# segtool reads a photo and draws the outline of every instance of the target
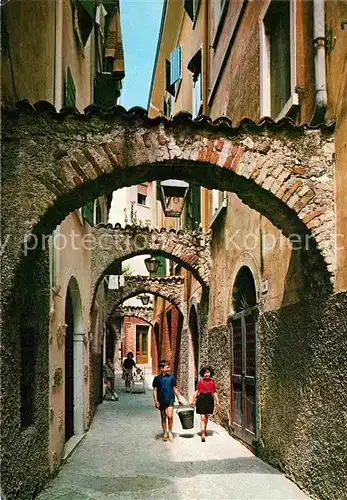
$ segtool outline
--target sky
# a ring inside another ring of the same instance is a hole
[[[125,67],[125,71],[126,75],[123,81],[123,87],[118,103],[127,109],[136,106],[141,106],[147,108],[148,98],[158,39],[163,4],[163,0],[121,0],[120,6],[121,18],[121,25],[124,49]]]

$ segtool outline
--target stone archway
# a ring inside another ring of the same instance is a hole
[[[118,289],[114,290],[109,290],[107,296],[107,314],[108,318],[114,317],[115,312],[121,303],[130,298],[142,293],[148,293],[159,296],[170,302],[184,315],[184,278],[177,276],[162,277],[158,278],[137,276],[126,276],[124,280],[124,285]]]
[[[30,245],[37,245],[36,235],[50,234],[56,225],[70,212],[96,197],[122,187],[158,179],[173,178],[198,181],[204,187],[235,192],[243,202],[266,217],[287,236],[296,234],[307,247],[310,263],[314,269],[333,275],[335,268],[334,219],[334,188],[332,142],[332,129],[324,126],[316,129],[305,126],[296,127],[289,119],[277,123],[265,118],[257,124],[247,119],[234,128],[227,118],[219,118],[212,123],[207,117],[192,122],[190,115],[179,113],[171,123],[164,118],[149,119],[145,110],[135,108],[127,112],[120,106],[106,113],[89,106],[85,115],[57,113],[49,103],[39,102],[34,107],[23,103],[3,116],[4,129],[3,138],[3,205],[4,237],[7,238],[4,264],[8,271],[5,292],[13,285],[14,271],[13,266],[20,261],[23,246],[27,250],[26,238],[35,233]]]
[[[115,261],[119,262],[140,254],[162,255],[181,264],[185,268],[191,271],[198,281],[204,286],[208,286],[210,281],[210,250],[211,232],[191,231],[160,230],[128,226],[123,229],[118,223],[114,228],[111,224],[100,224],[92,229],[92,236],[93,242],[91,267],[92,271],[91,283],[93,296],[95,297],[98,285],[106,274],[112,274],[112,266]]]
[[[109,322],[116,318],[122,318],[126,316],[141,319],[147,323],[151,326],[153,326],[152,322],[153,318],[153,308],[148,307],[134,306],[123,306],[117,308],[113,310],[109,318]]]

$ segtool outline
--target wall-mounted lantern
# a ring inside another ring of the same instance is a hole
[[[142,303],[144,306],[149,304],[150,296],[145,293],[144,294],[137,297],[139,299],[143,302]]]
[[[154,257],[149,257],[144,260],[147,270],[149,273],[153,273],[157,272],[159,264],[159,260],[158,260]]]
[[[183,208],[188,191],[189,187],[188,183],[184,181],[170,179],[172,180],[161,181],[160,184],[161,201],[163,209],[165,216],[170,217],[180,217],[183,210]]]

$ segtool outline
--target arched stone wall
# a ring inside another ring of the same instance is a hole
[[[119,188],[157,179],[173,178],[198,181],[204,187],[235,192],[243,202],[266,217],[287,236],[298,235],[308,254],[312,268],[334,275],[335,267],[335,239],[333,135],[330,127],[312,128],[305,126],[296,127],[289,119],[275,123],[267,118],[257,123],[245,119],[235,128],[227,118],[219,118],[213,122],[204,116],[192,122],[190,115],[181,113],[170,122],[164,118],[149,119],[145,110],[134,108],[127,112],[119,106],[106,113],[92,107],[86,108],[86,114],[57,113],[49,103],[39,102],[33,107],[26,103],[19,103],[16,108],[3,114],[3,189],[3,231],[5,242],[4,268],[8,279],[4,284],[4,294],[13,284],[13,267],[22,257],[23,242],[32,234],[49,234],[67,214],[90,200]]]
[[[93,245],[92,258],[92,291],[94,295],[100,282],[115,261],[121,261],[140,254],[162,255],[180,263],[184,267],[191,271],[200,283],[204,286],[208,286],[210,279],[210,248],[211,232],[204,233],[196,231],[154,230],[139,227],[127,226],[123,229],[118,223],[113,229],[111,224],[106,225],[100,224],[92,230]]]
[[[109,323],[115,318],[121,318],[126,316],[133,317],[140,319],[146,322],[151,326],[153,326],[153,308],[137,306],[125,306],[117,308],[113,311],[109,318]]]
[[[177,276],[173,276],[157,278],[137,276],[125,276],[124,285],[118,289],[108,291],[107,298],[107,311],[108,317],[113,317],[119,305],[128,299],[142,293],[148,293],[162,297],[174,305],[184,314],[184,278]]]

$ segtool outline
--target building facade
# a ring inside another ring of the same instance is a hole
[[[7,453],[2,456],[2,490],[6,498],[29,498],[45,484],[49,477],[56,474],[63,458],[88,429],[97,404],[103,399],[102,367],[106,335],[106,317],[104,306],[107,287],[102,283],[93,298],[91,287],[90,273],[91,259],[90,232],[93,225],[107,222],[112,195],[94,198],[79,209],[72,211],[45,241],[46,245],[47,266],[45,274],[49,279],[47,287],[49,341],[41,344],[35,338],[41,328],[26,319],[24,310],[19,320],[21,333],[20,352],[13,353],[15,363],[25,368],[13,374],[20,376],[6,392],[13,415],[2,414],[3,436],[10,431],[10,444],[3,438],[3,449],[7,445]],[[67,112],[72,108],[81,112],[91,104],[109,107],[117,103],[124,74],[119,6],[118,2],[40,1],[10,1],[1,6],[2,30],[2,103],[9,108],[19,101],[34,103],[45,101],[52,103],[58,111]],[[27,245],[27,251],[35,254],[35,246]],[[13,417],[20,406],[19,417]],[[28,295],[36,293],[28,288]]]
[[[192,183],[181,222],[182,227],[211,231],[211,278],[208,304],[203,300],[201,287],[188,272],[186,279],[187,320],[182,331],[176,329],[173,342],[164,342],[160,355],[180,361],[175,364],[183,391],[190,395],[200,365],[207,362],[214,364],[222,403],[216,419],[232,434],[252,446],[260,455],[281,468],[305,488],[323,498],[339,498],[341,491],[332,464],[334,452],[322,465],[313,447],[322,447],[322,436],[330,433],[323,430],[325,415],[335,413],[330,404],[321,406],[315,422],[310,413],[322,397],[312,388],[324,382],[309,369],[308,386],[301,374],[308,371],[304,361],[308,354],[301,337],[310,337],[311,329],[326,330],[325,318],[317,317],[317,302],[328,317],[339,301],[338,295],[329,302],[314,299],[309,287],[303,254],[295,247],[295,235],[286,234],[234,193],[205,189]],[[203,0],[179,2],[166,0],[164,7],[148,105],[149,117],[164,116],[170,119],[180,112],[188,112],[195,118],[204,113],[214,120],[221,116],[228,116],[234,126],[252,120],[259,123],[266,116],[277,122],[289,117],[296,125],[336,122],[334,140],[323,154],[336,160],[336,236],[341,244],[330,266],[334,273],[334,289],[336,293],[346,290],[346,207],[344,203],[347,125],[346,116],[347,95],[346,72],[346,4],[342,2],[289,0],[283,1]],[[292,155],[287,151],[288,159],[278,165],[275,152],[253,165],[248,176],[277,196]],[[292,207],[298,202],[302,183],[320,161],[318,156],[309,165],[297,163],[298,181],[284,189],[280,196]],[[168,331],[167,315],[173,309],[156,304],[157,332]],[[321,214],[327,220],[334,220],[334,214],[320,206],[312,216],[309,227],[318,227]],[[330,363],[321,358],[319,370],[329,372],[329,363],[338,371],[338,353],[333,349],[329,353]],[[301,353],[293,361],[301,375],[283,361],[291,352],[290,345]],[[320,469],[321,479],[310,477],[313,464]],[[303,395],[308,390],[316,394],[308,404]],[[172,352],[177,344],[176,339],[180,339],[180,353]],[[317,176],[318,183],[323,186],[327,178]],[[332,197],[332,192],[326,187],[326,198]],[[230,166],[236,172],[237,159]],[[324,296],[324,286],[316,292]],[[298,434],[298,426],[306,429]],[[306,190],[306,199],[313,196]],[[329,330],[329,335],[334,337],[334,330]],[[253,150],[250,143],[244,147]]]

